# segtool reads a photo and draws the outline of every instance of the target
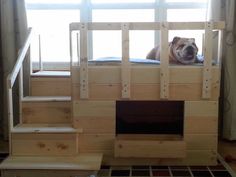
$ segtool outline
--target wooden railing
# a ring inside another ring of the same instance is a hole
[[[203,67],[202,90],[202,99],[209,99],[211,96],[211,88],[212,56],[212,34],[214,30],[220,31],[220,35],[225,26],[225,22],[214,22],[212,21],[208,22],[142,22],[120,23],[101,23],[97,22],[93,23],[70,23],[70,45],[71,63],[73,62],[72,47],[72,31],[79,31],[80,37],[78,51],[78,59],[80,67],[80,99],[89,99],[88,77],[88,51],[87,47],[88,41],[88,31],[95,30],[122,30],[122,58],[121,65],[122,99],[130,99],[130,73],[129,50],[129,30],[159,30],[161,35],[160,48],[161,46],[160,63],[160,95],[161,99],[169,99],[169,66],[170,68],[168,57],[168,38],[169,30],[205,30],[204,48],[204,60]],[[221,51],[222,46],[221,45],[222,41],[220,41],[218,47],[218,51]],[[217,57],[217,61],[220,61],[221,56],[221,52],[219,52]],[[221,40],[223,39],[220,36],[219,38]]]
[[[9,131],[9,135],[11,134],[10,133],[13,129],[14,124],[13,123],[14,118],[13,115],[13,97],[12,92],[14,84],[18,75],[19,75],[19,101],[21,101],[24,96],[23,89],[23,63],[27,55],[28,51],[30,47],[32,35],[32,28],[29,28],[27,37],[22,48],[19,51],[19,53],[15,64],[12,71],[8,76],[7,79],[7,94],[8,100],[7,98],[8,104],[8,119]],[[31,60],[30,62],[30,74],[32,69],[31,66]],[[9,136],[9,141],[10,143],[10,137],[12,136]],[[8,144],[11,146],[11,143]],[[11,152],[11,148],[9,148],[10,150]]]

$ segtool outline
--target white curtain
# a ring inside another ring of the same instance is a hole
[[[1,16],[1,56],[0,56],[3,72],[2,79],[4,84],[3,85],[2,90],[0,94],[3,94],[3,99],[0,103],[2,103],[1,108],[3,110],[3,114],[1,118],[1,123],[4,134],[5,139],[7,138],[8,134],[7,110],[6,85],[6,80],[7,76],[12,70],[15,64],[18,52],[18,51],[22,46],[26,37],[27,33],[27,22],[26,15],[25,4],[24,0],[1,0],[0,8]],[[15,117],[19,117],[18,106],[18,101],[17,84],[16,87],[13,92],[14,92],[13,96],[14,104],[14,113]],[[28,60],[23,64],[27,65],[24,68],[24,74],[26,77],[29,73],[28,68]],[[25,89],[28,85],[27,80],[25,80]],[[26,93],[28,92],[26,89]]]
[[[223,107],[222,112],[222,121],[220,122],[220,126],[222,129],[222,134],[223,138],[230,140],[236,140],[236,84],[235,80],[236,76],[236,48],[235,37],[236,33],[235,22],[236,21],[235,16],[235,0],[209,0],[208,13],[208,20],[224,20],[226,23],[226,28],[224,34],[223,54],[222,69],[222,91],[221,91],[223,99],[223,103],[221,106]]]

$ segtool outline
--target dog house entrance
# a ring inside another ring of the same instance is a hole
[[[184,101],[116,101],[116,134],[168,134],[179,135],[183,136],[184,110]]]

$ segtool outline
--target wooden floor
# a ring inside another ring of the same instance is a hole
[[[229,156],[233,158],[231,162],[229,163],[228,163],[232,169],[236,172],[236,141],[234,141],[232,142],[223,140],[219,142],[218,151],[223,158],[224,158],[228,156]],[[8,152],[8,142],[0,140],[0,154],[4,154]]]

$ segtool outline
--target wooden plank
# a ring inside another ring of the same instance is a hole
[[[218,139],[218,135],[216,134],[185,134],[184,137],[185,143],[186,141],[186,146],[187,150],[212,150],[217,151]]]
[[[185,101],[185,114],[184,112],[185,117],[218,117],[218,101]]]
[[[66,101],[67,102],[23,102],[22,105],[22,122],[25,123],[49,123],[47,124],[54,123],[70,123],[71,121],[71,103]]]
[[[79,153],[107,153],[107,151],[110,155],[112,150],[113,151],[114,148],[115,134],[80,134],[78,137],[78,149]]]
[[[34,155],[37,156],[48,155],[53,156],[72,155],[76,155],[77,153],[77,147],[76,140],[77,136],[76,133],[67,133],[65,134],[61,133],[53,134],[44,133],[40,134],[32,133],[31,134],[27,133],[27,134],[23,133],[19,134],[13,133],[12,136],[12,155],[30,156]],[[30,146],[30,151],[29,149]]]
[[[102,154],[78,154],[80,155],[72,156],[68,157],[68,156],[55,157],[41,156],[42,157],[34,156],[17,156],[11,156],[4,160],[2,164],[0,165],[0,169],[9,169],[9,170],[13,169],[30,170],[30,169],[35,170],[81,170],[85,171],[88,170],[99,170],[101,165],[102,158]]]
[[[217,134],[218,132],[218,117],[209,117],[203,116],[205,117],[186,117],[185,119],[184,130],[184,134]]]
[[[19,124],[13,128],[12,133],[38,133],[36,134],[45,133],[82,133],[82,129],[75,129],[69,124],[56,124],[58,123],[50,124],[40,124],[36,123],[38,124]]]
[[[87,24],[83,23],[81,24],[80,33],[80,77],[80,86],[81,84],[80,91],[80,98],[83,99],[87,99],[89,97],[88,92],[88,57],[88,37]]]
[[[179,30],[196,29],[194,30],[201,29],[205,29],[205,23],[203,22],[168,22],[169,28],[171,30]],[[106,23],[102,22],[94,22],[92,23],[87,23],[88,27],[88,30],[121,30],[121,23],[113,22]],[[161,22],[129,22],[130,30],[160,30]],[[221,21],[217,22],[215,22],[213,23],[214,27],[212,28],[217,29],[224,29],[225,27],[225,22]],[[70,25],[70,29],[71,31],[75,30],[79,30],[81,27],[81,23],[71,23]]]
[[[129,52],[129,24],[127,23],[123,23],[125,24],[121,24],[122,34],[122,57],[121,70],[121,74],[122,92],[122,98],[125,99],[129,99],[130,97],[130,85],[131,75],[130,71]]]
[[[170,69],[170,84],[176,83],[180,84],[193,83],[202,83],[203,72],[203,66],[183,66],[170,66],[169,71]],[[120,66],[89,66],[88,71],[90,76],[89,83],[96,84],[116,84],[121,83],[121,75]],[[152,84],[150,83],[156,84],[160,83],[160,66],[147,66],[144,65],[140,66],[130,66],[131,72],[131,84]],[[212,66],[212,84],[220,81],[220,66]],[[72,71],[73,72],[72,79],[72,83],[75,84],[81,83],[79,81],[79,68],[73,66]]]
[[[111,156],[104,156],[103,160],[103,164],[110,165],[118,166],[135,165],[161,165],[159,166],[166,165],[190,165],[197,166],[212,165],[216,165],[217,163],[216,151],[208,150],[188,150],[190,151],[186,151],[186,158],[115,158]]]
[[[115,117],[83,117],[79,116],[81,117],[74,117],[74,120],[73,127],[77,128],[81,128],[83,129],[83,133],[88,134],[115,134]]]
[[[99,117],[115,117],[115,105],[116,105],[115,101],[74,101],[73,104],[73,113],[74,117],[92,117],[90,116]]]
[[[70,78],[56,77],[31,77],[31,96],[71,96],[71,80]]]
[[[168,50],[169,46],[168,41],[168,23],[166,22],[164,22],[160,24],[161,40],[160,51],[160,98],[163,99],[168,99],[169,97],[169,61]]]
[[[212,48],[212,42],[213,34],[212,36],[213,23],[211,22],[206,22],[205,34],[205,38],[204,53],[205,54],[204,59],[203,79],[202,97],[204,99],[209,99],[211,96],[211,89],[212,71],[212,55],[213,57]]]
[[[198,83],[195,83],[191,84],[170,84],[169,88],[170,92],[169,97],[170,100],[193,100],[197,101],[198,100],[202,100],[201,94],[202,88],[202,84]],[[121,84],[89,84],[90,90],[89,92],[91,101],[92,100],[116,100],[121,99],[121,94],[120,92],[121,88]],[[155,100],[160,99],[160,84],[131,84],[131,99],[136,100]],[[219,96],[219,84],[218,83],[212,85],[212,98],[209,100],[218,100]],[[79,100],[79,85],[77,84],[73,84],[73,90],[74,100]]]
[[[115,142],[115,157],[127,157],[152,158],[184,158],[186,155],[186,145],[184,141],[171,141],[143,140],[126,140],[116,139]]]

